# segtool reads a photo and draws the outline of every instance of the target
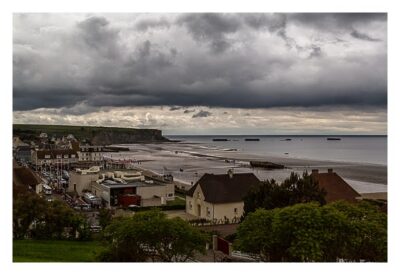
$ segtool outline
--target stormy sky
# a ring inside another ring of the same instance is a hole
[[[258,134],[301,133],[385,134],[387,126],[387,14],[342,13],[338,14],[319,13],[285,14],[126,14],[15,14],[13,20],[13,97],[14,123],[75,124],[153,128],[158,128],[169,134],[243,134],[247,133]]]

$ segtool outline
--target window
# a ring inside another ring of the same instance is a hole
[[[50,159],[50,155],[45,155],[46,160],[47,159]]]
[[[56,158],[58,159],[62,158],[62,155],[57,155]]]
[[[167,197],[173,197],[175,195],[173,193],[169,193],[168,192]]]
[[[75,158],[75,154],[73,154],[72,153],[71,158]]]
[[[206,209],[207,217],[210,217],[211,216],[211,212],[209,208],[207,207]]]
[[[192,203],[193,202],[189,201],[189,209],[192,210]]]
[[[234,214],[237,214],[237,208],[234,208]]]
[[[200,198],[200,192],[198,190],[197,194],[197,198]]]
[[[68,158],[68,155],[64,155],[64,158]]]

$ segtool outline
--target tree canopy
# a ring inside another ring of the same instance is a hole
[[[14,195],[13,204],[13,237],[16,239],[30,238],[35,239],[75,239],[77,235],[81,239],[88,239],[90,236],[90,230],[85,218],[80,214],[69,207],[63,202],[57,200],[49,202],[32,192],[26,191]]]
[[[383,262],[387,261],[387,215],[379,210],[376,206],[366,202],[354,204],[339,201],[321,207],[316,203],[297,204],[292,206],[270,210],[259,209],[252,213],[248,214],[237,230],[237,237],[234,243],[235,248],[248,253],[256,254],[264,261],[278,261],[301,262],[309,261],[326,262],[332,262],[340,260],[349,261],[374,261]]]
[[[290,176],[285,181],[280,184],[277,183],[274,179],[265,181],[251,189],[244,198],[244,211],[245,215],[259,208],[270,209],[279,208],[300,203],[304,203],[314,201],[318,202],[321,204],[325,204],[325,191],[320,188],[317,182],[313,180],[311,176],[306,171],[301,178],[298,174],[292,172]]]
[[[206,238],[198,229],[193,227],[187,222],[179,218],[168,219],[165,213],[155,210],[136,213],[133,217],[127,218],[119,218],[115,219],[106,228],[104,232],[104,237],[107,244],[107,250],[99,257],[101,261],[138,262],[148,261],[177,262],[183,262],[188,260],[193,257],[196,252],[204,253],[205,248]]]

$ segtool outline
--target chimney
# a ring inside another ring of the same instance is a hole
[[[229,169],[228,172],[229,178],[232,179],[233,177],[233,173],[234,175],[233,169]]]
[[[331,168],[329,168],[328,171],[329,174],[332,174],[333,173],[333,169]]]
[[[314,175],[318,175],[318,171],[319,173],[318,169],[312,169],[312,173],[310,174]]]

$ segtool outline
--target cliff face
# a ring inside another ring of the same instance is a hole
[[[136,143],[147,142],[159,142],[168,141],[164,136],[163,138],[162,133],[160,130],[150,129],[134,129],[136,130],[122,131],[118,131],[104,130],[96,132],[91,139],[91,143],[94,145],[101,145],[122,144]]]
[[[95,145],[127,144],[132,143],[159,142],[167,141],[169,140],[162,136],[161,130],[153,129],[140,129],[130,128],[108,127],[82,126],[54,125],[43,125],[13,124],[13,135],[18,136],[23,140],[34,140],[38,138],[39,134],[43,132],[48,134],[49,138],[54,136],[59,138],[71,134],[80,141],[85,140],[89,140]]]

